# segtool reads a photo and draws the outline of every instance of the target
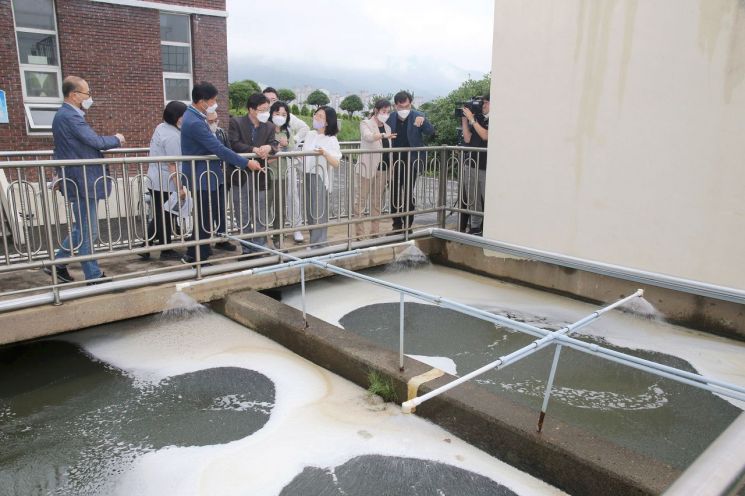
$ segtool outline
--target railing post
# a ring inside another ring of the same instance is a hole
[[[541,432],[550,396],[561,351],[562,345],[558,344],[556,347],[551,368],[544,395],[544,398],[539,418],[537,430],[539,433]]]
[[[47,249],[51,265],[53,284],[52,292],[54,300],[53,304],[57,306],[61,305],[57,276],[56,271],[56,266],[54,262],[55,256],[51,226],[51,217],[49,205],[49,199],[47,195],[50,194],[50,190],[46,187],[46,178],[45,167],[41,166],[38,172],[38,182],[41,199],[42,211],[44,221],[47,244]],[[56,194],[56,190],[51,190],[52,195]],[[0,205],[0,210],[3,208]],[[0,218],[1,223],[3,218]]]
[[[304,324],[304,328],[307,329],[308,327],[307,317],[306,310],[306,302],[305,279],[305,266],[301,265],[300,269],[301,273],[301,293],[302,309]]]
[[[405,296],[403,290],[400,293],[400,303],[399,342],[399,369],[402,373],[404,370],[404,325],[405,315],[404,298]]]
[[[447,216],[446,212],[447,198],[447,184],[448,186],[447,175],[448,165],[446,161],[447,159],[447,151],[444,146],[439,149],[439,163],[440,167],[439,176],[438,205],[438,224],[440,228],[445,229],[446,227],[446,220]]]

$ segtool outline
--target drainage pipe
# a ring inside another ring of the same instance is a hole
[[[512,255],[523,258],[576,269],[620,279],[673,290],[741,304],[745,304],[745,290],[716,285],[693,280],[687,279],[600,262],[587,260],[570,256],[487,239],[481,237],[438,228],[429,228],[428,233],[433,237],[445,240],[452,241]]]

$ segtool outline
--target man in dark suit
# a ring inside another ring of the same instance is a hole
[[[231,147],[236,153],[255,153],[260,160],[252,160],[250,167],[254,172],[249,173],[237,170],[231,171],[233,212],[241,233],[265,232],[270,223],[268,218],[266,192],[269,182],[266,170],[266,159],[274,152],[273,143],[276,147],[275,132],[275,125],[269,121],[269,102],[266,96],[260,93],[255,93],[250,96],[247,102],[247,116],[230,118],[228,135]],[[267,241],[266,236],[250,239],[253,243],[265,246]],[[244,246],[243,253],[250,253],[254,251]]]
[[[413,221],[413,214],[406,214],[415,210],[414,197],[414,192],[417,176],[425,165],[426,157],[426,152],[401,152],[393,154],[393,165],[391,173],[391,213],[401,213],[401,216],[393,217],[393,231],[411,228]],[[421,112],[412,109],[412,95],[405,91],[400,91],[393,97],[396,111],[391,114],[387,122],[390,126],[391,132],[397,134],[392,144],[394,148],[415,147],[424,147],[423,135],[434,135],[434,127]]]
[[[61,247],[55,254],[55,259],[71,256],[75,252],[82,256],[92,254],[92,245],[98,235],[97,201],[107,198],[114,186],[105,165],[93,165],[67,166],[58,168],[55,188],[59,189],[70,203],[74,218],[70,235],[63,241]],[[121,146],[125,141],[124,135],[118,133],[113,136],[100,136],[85,122],[85,112],[93,103],[88,83],[80,77],[69,76],[63,80],[63,89],[64,102],[55,115],[52,125],[54,141],[54,159],[61,160],[103,158],[102,151]],[[86,278],[92,284],[105,277],[96,260],[80,262]],[[73,278],[69,273],[66,266],[57,264],[56,268],[57,278],[60,282],[73,282]],[[43,270],[51,276],[53,268],[47,267]]]

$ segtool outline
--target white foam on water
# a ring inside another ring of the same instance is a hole
[[[399,407],[389,405],[379,412],[370,409],[363,389],[299,357],[276,343],[218,315],[202,314],[187,320],[121,322],[68,335],[64,338],[77,343],[96,358],[125,371],[146,387],[174,375],[215,367],[242,367],[260,372],[273,381],[276,391],[270,418],[260,430],[245,438],[222,445],[198,447],[170,447],[147,453],[136,459],[118,479],[109,483],[106,493],[115,495],[222,494],[276,495],[307,466],[332,468],[360,455],[377,454],[435,460],[478,473],[499,482],[521,495],[564,494],[558,490],[490,456],[431,423],[414,415],[401,414]],[[265,404],[248,404],[239,397],[216,397],[213,406],[217,408],[271,408]]]
[[[668,403],[667,395],[656,383],[647,388],[646,392],[636,395],[623,394],[610,391],[601,391],[553,386],[551,394],[551,401],[555,400],[577,408],[601,410],[601,411],[622,410],[632,411],[657,409]],[[490,379],[475,379],[476,383],[497,385],[508,391],[518,392],[522,394],[538,398],[544,398],[546,384],[543,380],[534,379],[513,383],[504,383]]]
[[[406,356],[441,370],[452,375],[457,375],[457,365],[451,358],[447,357],[429,356],[406,354]]]
[[[380,275],[382,279],[497,313],[528,315],[545,317],[543,326],[537,321],[533,324],[545,328],[557,328],[585,317],[600,307],[557,295],[437,265],[429,265],[404,273],[391,272]],[[745,387],[745,343],[676,326],[663,321],[645,318],[619,311],[611,311],[581,330],[582,334],[599,337],[614,345],[632,349],[647,350],[676,356],[689,362],[700,374]],[[396,303],[400,300],[397,292],[359,281],[338,277],[331,280],[314,281],[306,290],[307,312],[337,326],[343,316],[358,308],[377,303]],[[283,302],[297,308],[301,308],[300,290],[294,288],[283,293]],[[721,397],[739,408],[745,409],[745,402]],[[424,302],[408,296],[405,301]]]

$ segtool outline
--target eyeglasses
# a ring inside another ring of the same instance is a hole
[[[219,121],[219,119],[215,119],[213,120],[207,119],[207,122],[210,124],[214,123],[218,123]]]
[[[84,92],[77,90],[74,91],[77,93],[79,93],[85,95],[89,97],[91,96],[91,93],[89,92]]]

